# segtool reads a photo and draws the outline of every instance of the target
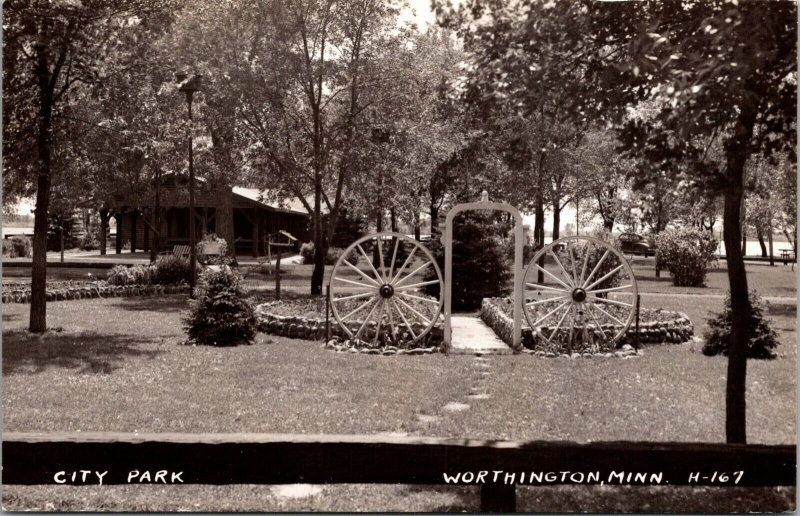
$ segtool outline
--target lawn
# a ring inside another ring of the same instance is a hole
[[[703,357],[697,344],[646,347],[643,357],[631,359],[549,359],[532,356],[491,356],[480,362],[471,356],[382,356],[338,354],[322,349],[319,343],[260,335],[255,345],[230,348],[184,346],[181,319],[185,297],[97,299],[49,303],[47,335],[32,338],[25,333],[29,305],[3,305],[4,430],[9,431],[79,430],[83,431],[361,433],[399,432],[415,435],[514,439],[724,441],[724,394],[726,359]],[[312,497],[295,499],[278,496],[269,486],[90,487],[10,486],[3,491],[5,509],[86,510],[411,510],[477,510],[479,502],[476,489],[403,486],[328,486]],[[562,487],[520,488],[519,509],[543,511],[599,510],[716,510],[793,510],[795,489],[706,489]],[[794,305],[770,305],[782,343],[780,359],[748,363],[748,439],[760,443],[795,443],[796,337]],[[648,297],[646,305],[687,312],[700,332],[708,312],[722,308],[718,297]],[[448,412],[442,407],[452,401],[470,404],[468,411]],[[470,394],[488,394],[486,399],[468,398]]]

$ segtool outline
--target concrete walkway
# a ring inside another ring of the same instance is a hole
[[[486,325],[481,319],[476,316],[462,315],[453,315],[451,318],[452,330],[452,343],[451,352],[457,354],[512,354],[512,349],[497,337],[493,330]]]

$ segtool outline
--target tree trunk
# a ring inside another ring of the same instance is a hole
[[[421,232],[419,220],[419,215],[417,215],[417,219],[414,226],[414,238],[417,242],[421,241]]]
[[[756,228],[758,241],[761,249],[761,256],[765,258],[769,256],[767,248],[762,229],[761,227],[757,225]]]
[[[544,246],[544,216],[543,197],[541,187],[537,192],[535,202],[535,209],[534,236],[537,248]],[[540,268],[537,273],[537,281],[542,284],[544,280],[544,274]],[[543,254],[539,261],[539,266],[543,268],[544,266],[544,256]]]
[[[554,241],[560,238],[560,211],[558,207],[558,203],[554,203],[553,210],[553,221],[552,240]]]
[[[221,184],[216,186],[215,191],[215,233],[226,241],[229,256],[235,258],[236,254],[232,204],[233,196],[231,185]],[[192,223],[197,223],[194,214],[190,218]]]
[[[770,266],[774,266],[774,261],[773,238],[773,230],[771,224],[769,225],[768,232],[769,255]]]
[[[100,254],[102,255],[106,255],[107,240],[107,236],[109,228],[110,213],[109,209],[104,207],[99,210],[100,224],[99,240]]]
[[[439,210],[435,203],[430,203],[430,211],[431,239],[434,240],[439,233]]]
[[[38,168],[32,259],[31,302],[29,321],[29,332],[44,332],[46,328],[46,262],[48,217],[50,197],[53,92],[50,83],[49,57],[46,43],[37,43],[37,55],[36,72],[39,89],[39,104],[37,146]],[[46,24],[42,29],[41,38],[46,32]]]
[[[731,302],[731,335],[729,343],[728,371],[726,393],[726,439],[728,443],[746,443],[746,395],[747,346],[749,339],[748,323],[750,316],[747,279],[742,250],[739,245],[742,241],[741,215],[742,211],[744,166],[747,158],[747,151],[755,119],[755,110],[751,103],[745,103],[733,136],[726,144],[726,173],[728,184],[724,194],[724,211],[723,224]]]

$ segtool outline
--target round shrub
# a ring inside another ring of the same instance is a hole
[[[475,309],[481,306],[483,298],[507,295],[512,291],[510,267],[506,255],[506,248],[492,220],[489,216],[476,212],[467,212],[456,217],[453,224],[453,252],[452,306],[456,309]],[[431,243],[430,250],[434,255],[441,270],[444,275],[444,248],[439,240]],[[440,284],[425,285],[425,293],[438,297]],[[428,267],[425,272],[425,280],[435,279],[434,267]]]
[[[189,260],[173,255],[166,255],[158,258],[151,266],[153,270],[151,278],[152,283],[161,284],[172,284],[189,283],[191,274],[191,269]],[[198,271],[200,270],[198,265]]]
[[[670,272],[674,286],[704,286],[708,265],[714,259],[718,243],[710,231],[703,231],[695,228],[685,227],[687,228],[668,229],[660,233],[656,238],[656,259]]]
[[[302,258],[302,264],[313,264],[314,260],[314,252],[315,248],[313,242],[308,242],[302,244],[300,248],[300,254]]]
[[[748,325],[750,336],[747,347],[747,357],[758,359],[773,359],[778,355],[773,351],[779,344],[776,332],[770,327],[769,320],[764,317],[764,305],[762,299],[755,290],[749,290],[749,300],[751,311]],[[708,328],[704,334],[705,343],[702,350],[704,355],[713,356],[720,354],[727,356],[729,352],[728,348],[732,329],[732,318],[730,292],[727,294],[723,310],[707,321]]]
[[[11,258],[24,257],[31,257],[32,251],[32,247],[30,238],[18,235],[8,239],[3,239],[3,255]]]
[[[190,300],[190,311],[188,317],[184,319],[184,326],[191,342],[199,344],[217,346],[230,346],[252,342],[256,333],[257,321],[253,307],[244,297],[240,285],[241,277],[229,267],[223,266],[216,269],[207,269],[200,276],[195,299]]]

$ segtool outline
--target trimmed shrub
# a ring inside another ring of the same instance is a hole
[[[152,283],[153,270],[152,266],[139,264],[134,266],[118,265],[114,266],[109,272],[106,280],[109,285],[121,286],[136,285],[147,285]]]
[[[758,359],[773,359],[778,355],[773,351],[779,344],[776,332],[770,327],[769,320],[764,317],[764,305],[761,298],[755,290],[749,290],[749,301],[751,309],[749,324],[750,339],[747,346],[747,357]],[[732,327],[732,318],[730,293],[727,294],[723,311],[707,321],[708,328],[704,335],[706,342],[703,347],[702,351],[704,355],[711,356],[722,354],[726,356],[729,354],[729,345]]]
[[[227,241],[213,233],[205,233],[200,241],[196,245],[196,255],[201,263],[208,265],[233,265],[234,259],[228,253]],[[215,244],[220,246],[220,255],[205,255],[206,246],[211,244]]]
[[[85,251],[91,251],[99,249],[100,244],[96,234],[92,231],[88,231],[79,241],[79,248]]]
[[[158,258],[151,266],[153,268],[152,272],[151,281],[157,284],[172,284],[189,283],[191,274],[191,269],[189,260],[173,255],[165,255]],[[198,265],[198,271],[200,270]]]
[[[302,258],[302,264],[313,264],[314,258],[314,252],[315,248],[313,242],[308,242],[302,244],[300,248],[300,254]]]
[[[687,228],[668,229],[660,233],[656,238],[656,258],[664,268],[670,272],[674,286],[704,286],[708,266],[714,259],[718,243],[710,231],[703,231],[695,228],[685,227]]]
[[[455,309],[475,309],[481,306],[483,298],[507,295],[512,291],[511,278],[512,274],[506,256],[506,247],[491,218],[478,212],[467,212],[456,217],[453,226],[453,261],[452,304]],[[444,275],[444,248],[439,239],[431,243],[430,250],[435,257]],[[440,284],[424,286],[425,293],[438,297]],[[425,272],[425,280],[435,279],[435,270],[429,266]]]
[[[190,313],[184,321],[185,329],[191,341],[199,344],[217,346],[231,346],[252,342],[256,333],[257,321],[253,307],[244,297],[240,285],[241,277],[229,267],[223,266],[217,270],[208,269],[201,274],[198,285],[196,298],[190,301]]]
[[[3,239],[3,247],[2,249],[3,255],[11,258],[24,257],[31,257],[32,253],[32,246],[30,238],[18,235],[13,237],[10,239]]]

